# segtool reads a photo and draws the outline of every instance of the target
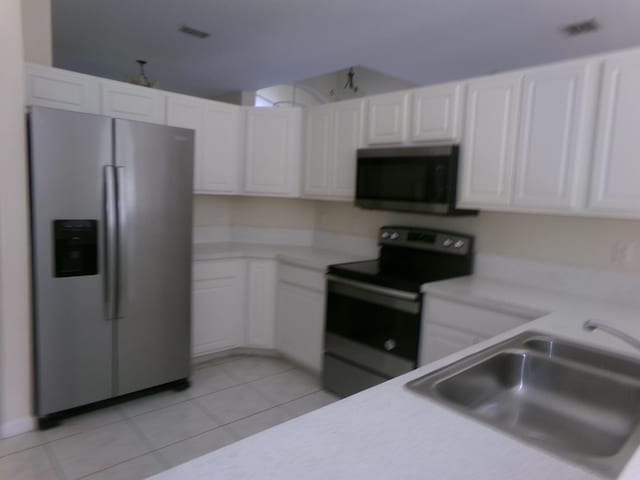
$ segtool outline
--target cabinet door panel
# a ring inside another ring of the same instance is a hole
[[[406,120],[408,100],[408,93],[404,92],[400,92],[373,97],[368,100],[368,111],[367,120],[368,124],[367,133],[367,143],[371,145],[393,143],[403,143],[406,139],[407,134],[406,129]]]
[[[333,148],[331,158],[331,181],[330,194],[334,197],[339,197],[352,200],[355,192],[356,170],[356,155],[357,149],[363,147],[363,133],[364,101],[359,101],[340,102],[335,104],[334,111],[333,138]]]
[[[244,280],[243,261],[225,261],[223,262],[209,262],[194,265],[194,283],[192,297],[192,342],[194,355],[211,353],[242,345],[244,329]]]
[[[297,196],[299,192],[300,178],[300,148],[301,140],[300,136],[301,110],[294,108],[258,108],[249,110],[247,120],[247,142],[245,184],[245,192],[252,194],[272,194],[280,196]]]
[[[316,372],[321,372],[323,343],[324,319],[324,295],[317,292],[279,281],[277,297],[276,336],[276,348],[286,356],[306,367]]]
[[[324,106],[312,107],[308,110],[305,127],[306,131],[305,180],[303,194],[315,196],[318,195],[322,196],[329,194],[330,166],[331,156],[333,116],[332,105]]]
[[[128,84],[120,82],[101,80],[102,114],[123,119],[143,121],[153,123],[162,124],[166,124],[165,103],[164,93],[158,90]]]
[[[514,205],[523,207],[565,210],[578,207],[582,200],[580,187],[586,183],[586,173],[590,156],[590,141],[595,113],[595,63],[580,62],[559,66],[545,67],[526,74],[524,79],[523,100],[520,128]]]
[[[412,95],[412,103],[413,109],[411,134],[410,139],[414,142],[437,141],[449,141],[456,142],[460,140],[460,136],[462,116],[462,99],[464,87],[461,83],[456,83],[424,88],[414,91]]]
[[[201,182],[203,177],[204,161],[204,129],[205,101],[195,98],[186,96],[171,94],[167,94],[167,124],[171,126],[193,129],[195,133],[194,164],[194,191],[201,189]]]
[[[240,168],[243,158],[242,153],[242,141],[244,133],[241,107],[208,101],[205,112],[204,139],[204,157],[199,188],[199,193],[223,193],[228,194],[240,192]]]
[[[247,345],[265,348],[274,348],[275,322],[276,280],[276,262],[271,260],[249,260],[248,265],[248,289],[247,322]]]
[[[589,206],[593,210],[633,216],[640,216],[640,161],[638,161],[638,127],[640,120],[640,50],[610,56],[605,60],[597,129],[593,172]]]
[[[100,99],[99,82],[97,78],[59,69],[30,64],[25,64],[25,84],[26,104],[94,114],[100,114]]]
[[[465,130],[462,148],[462,157],[460,183],[460,205],[465,207],[506,206],[510,204],[512,191],[513,170],[520,96],[521,74],[492,77],[471,81],[468,86]]]

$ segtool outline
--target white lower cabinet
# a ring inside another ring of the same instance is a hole
[[[466,348],[482,340],[480,337],[451,328],[431,323],[424,325],[424,343],[421,347],[424,352],[424,356],[421,355],[420,362],[421,365],[427,364]]]
[[[325,304],[324,281],[324,276],[322,272],[287,266],[287,269],[280,269],[277,291],[276,316],[276,349],[287,357],[307,368],[319,373],[322,368],[322,360]],[[296,279],[296,284],[289,283],[290,276]],[[312,285],[322,286],[320,290]]]
[[[547,313],[525,309],[511,310],[500,308],[491,309],[443,298],[427,293],[423,304],[419,362],[421,366],[445,357],[481,341],[522,325]]]
[[[247,294],[246,329],[246,344],[251,347],[274,349],[276,282],[276,260],[256,260],[252,259],[247,262]]]
[[[245,299],[244,286],[245,271],[244,260],[221,260],[213,261],[196,262],[193,267],[192,312],[192,355],[199,355],[213,353],[242,345],[244,340],[244,309]]]

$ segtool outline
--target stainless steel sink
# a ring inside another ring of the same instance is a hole
[[[408,388],[507,433],[606,476],[615,478],[640,442],[640,361],[534,332],[526,332],[408,383]]]

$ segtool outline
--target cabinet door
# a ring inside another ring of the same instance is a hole
[[[272,260],[249,260],[248,268],[247,340],[249,346],[274,349],[275,323],[276,279],[276,262]]]
[[[355,191],[356,173],[356,151],[363,146],[363,123],[365,102],[361,100],[354,100],[334,104],[333,143],[332,154],[330,158],[330,167],[331,176],[329,193],[333,197],[353,200]]]
[[[25,84],[26,104],[94,114],[100,114],[100,99],[99,80],[93,77],[59,69],[32,64],[25,64]]]
[[[194,263],[194,281],[192,297],[192,347],[194,355],[211,353],[239,346],[243,344],[244,324],[244,266],[241,260],[234,261],[198,262]]]
[[[469,81],[467,88],[466,115],[464,138],[461,148],[461,170],[459,190],[459,206],[464,207],[502,207],[510,204],[512,192],[513,171],[522,74],[509,74]]]
[[[231,194],[240,192],[240,174],[243,157],[242,152],[242,143],[244,136],[243,112],[240,107],[219,102],[207,101],[205,113],[204,157],[201,172],[202,177],[199,184],[198,193],[212,193]]]
[[[167,125],[192,129],[195,131],[194,167],[194,190],[197,191],[201,189],[205,159],[204,156],[205,151],[204,146],[205,106],[206,102],[197,98],[173,94],[167,94]]]
[[[421,142],[444,141],[456,142],[460,141],[464,87],[462,83],[453,83],[415,90],[412,94],[412,124],[410,140],[414,142]]]
[[[317,373],[321,371],[323,343],[324,319],[324,303],[325,299],[324,294],[284,282],[279,282],[277,295],[276,320],[276,348],[286,356]]]
[[[640,51],[636,50],[606,57],[605,61],[598,120],[595,139],[595,154],[589,205],[591,210],[634,216],[640,215],[640,162],[638,158],[640,111]]]
[[[464,332],[430,323],[425,325],[425,330],[424,335],[425,341],[421,344],[420,365],[422,366],[450,355],[481,341],[478,337]]]
[[[121,82],[101,80],[102,114],[117,118],[142,121],[159,124],[166,124],[165,103],[164,93],[155,89],[128,84]]]
[[[524,75],[523,96],[516,163],[516,180],[513,202],[515,206],[537,209],[566,211],[581,206],[584,200],[587,170],[590,159],[592,134],[596,103],[596,62],[573,62],[568,64],[551,66],[533,70]]]
[[[303,193],[310,196],[325,196],[329,194],[330,168],[332,149],[333,105],[328,105],[310,107],[307,111],[305,129],[306,133],[305,152],[305,177]]]
[[[407,137],[407,112],[408,98],[409,94],[406,92],[399,92],[372,97],[368,100],[367,131],[367,141],[368,145],[401,143],[405,142]]]
[[[301,109],[295,108],[255,108],[248,111],[247,118],[247,141],[245,181],[245,192],[251,194],[263,194],[279,196],[295,196],[299,195],[300,183]]]

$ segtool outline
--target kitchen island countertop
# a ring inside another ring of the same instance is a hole
[[[254,479],[258,478],[291,479],[457,479],[489,480],[502,479],[596,479],[600,476],[522,442],[409,391],[404,385],[409,381],[523,331],[533,330],[558,336],[635,356],[640,354],[615,338],[600,332],[589,333],[582,330],[582,323],[589,318],[597,318],[640,338],[638,309],[577,297],[471,277],[428,284],[425,289],[435,294],[454,296],[480,302],[539,312],[542,316],[534,321],[382,384],[198,458],[153,477],[157,480],[192,479]],[[628,480],[640,478],[640,453],[636,452],[618,479]]]

